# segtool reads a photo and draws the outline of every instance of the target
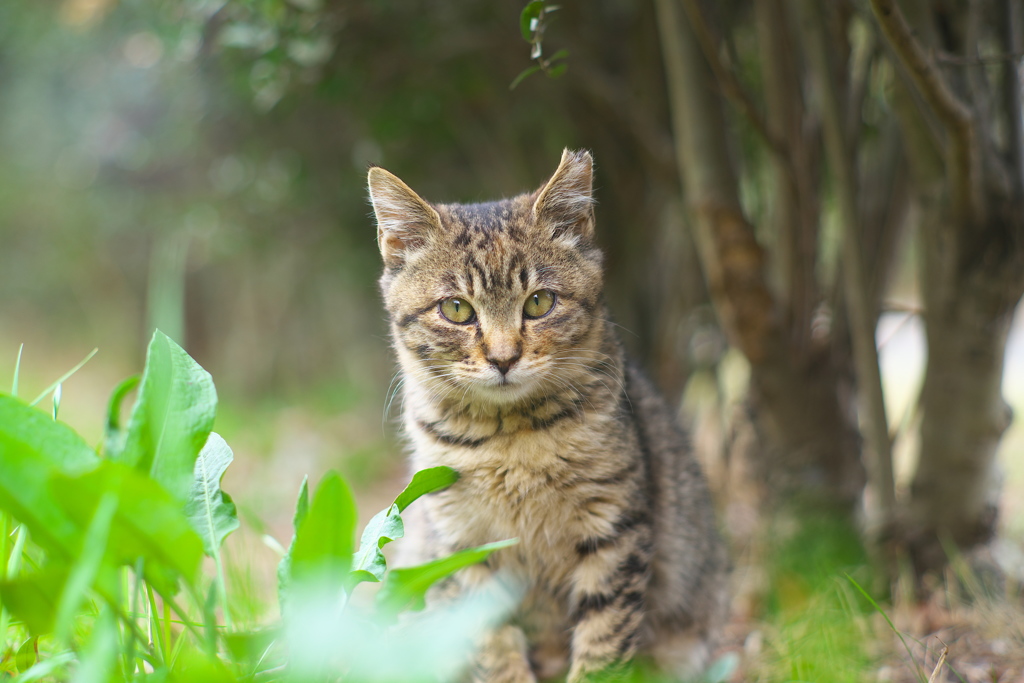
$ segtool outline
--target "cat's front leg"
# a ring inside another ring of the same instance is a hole
[[[478,650],[469,673],[472,683],[537,683],[529,662],[527,639],[521,628],[512,624],[506,624],[485,632],[477,643]],[[458,597],[483,588],[489,584],[493,586],[494,574],[485,563],[465,568],[437,586],[436,596],[446,601],[450,601]]]
[[[472,673],[473,683],[535,683],[536,679],[529,664],[525,635],[519,627],[511,624],[506,624],[487,633],[482,640]]]
[[[575,624],[571,641],[572,657],[568,683],[581,683],[585,681],[614,679],[616,673],[623,671],[636,652],[643,622],[646,595],[651,573],[651,552],[650,529],[644,525],[634,529],[623,538],[581,544],[576,550],[581,559],[574,575],[573,599]]]

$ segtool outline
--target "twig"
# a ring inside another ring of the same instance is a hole
[[[967,57],[954,54],[939,50],[934,50],[933,54],[937,63],[968,67],[1001,64],[1008,62],[1012,62],[1024,59],[1024,52],[1004,53],[986,56]]]
[[[960,221],[968,221],[977,216],[978,206],[975,189],[977,174],[976,145],[970,110],[951,90],[924,49],[916,39],[904,16],[893,0],[870,0],[873,12],[885,37],[906,69],[919,92],[936,114],[950,135],[951,141],[947,161],[952,188],[952,207],[954,218]]]
[[[935,683],[936,680],[941,669],[944,664],[948,654],[948,647],[943,642],[943,648],[939,658],[933,671],[929,677],[928,683]]]

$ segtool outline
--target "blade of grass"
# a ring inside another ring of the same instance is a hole
[[[146,582],[146,592],[148,599],[148,623],[150,639],[154,644],[161,656],[162,660],[166,663],[168,659],[169,652],[167,644],[164,639],[155,599],[155,593],[151,585]]]
[[[8,560],[8,554],[9,534],[8,529],[9,523],[8,518],[5,512],[0,511],[0,566],[6,567]],[[6,652],[7,634],[9,622],[9,617],[5,608],[0,604],[0,653]],[[17,367],[15,374],[17,376]]]
[[[163,602],[163,638],[167,651],[165,658],[168,667],[172,666],[174,649],[172,643],[172,633],[170,619],[170,608],[165,599]]]
[[[920,665],[914,657],[912,652],[903,635],[895,626],[887,614],[856,580],[849,575],[844,573],[847,579],[880,615],[881,614],[891,630],[895,633],[901,642],[914,666],[918,679],[923,683],[927,683],[927,679]]]
[[[56,421],[58,415],[62,394],[62,384],[57,384],[53,391],[53,403],[52,416],[54,421]]]
[[[28,536],[28,532],[24,525],[19,525],[16,540],[9,556],[0,553],[0,560],[6,559],[5,575],[8,581],[16,578],[20,570],[22,556]],[[10,615],[5,608],[0,607],[0,653],[5,652],[10,621]],[[3,524],[0,529],[3,533],[3,549],[5,552],[8,539],[7,526],[7,519],[5,515],[2,520]]]
[[[19,345],[19,349],[14,370],[12,385],[11,395],[17,397],[18,391],[20,368],[24,344]]]
[[[98,352],[98,348],[94,348],[84,359],[54,382],[36,397],[30,404],[30,406],[35,406],[48,394],[76,373],[82,367]]]
[[[108,491],[104,494],[89,525],[81,553],[75,562],[58,602],[55,634],[58,642],[68,644],[78,608],[97,576],[106,550],[112,521],[117,508],[118,500],[116,493]]]
[[[19,525],[18,530],[18,535],[7,563],[7,579],[10,580],[16,578],[20,570],[23,551],[29,535],[28,529],[23,525]]]

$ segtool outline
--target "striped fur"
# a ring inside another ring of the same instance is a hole
[[[680,676],[693,674],[705,664],[710,640],[724,610],[725,551],[716,531],[706,483],[667,407],[644,378],[626,362],[602,301],[602,256],[593,243],[592,163],[589,153],[566,151],[553,178],[536,192],[493,203],[469,205],[430,205],[386,170],[371,168],[369,182],[385,267],[381,285],[402,374],[403,418],[415,469],[447,464],[462,474],[456,485],[423,501],[418,559],[514,536],[522,542],[457,575],[448,589],[471,590],[500,572],[525,586],[525,597],[513,621],[485,637],[472,675],[475,680],[523,682],[559,675],[568,667],[570,683],[617,671],[641,653]],[[452,324],[440,313],[439,302],[453,296],[472,303],[477,317],[468,324]],[[547,315],[532,320],[522,313],[527,296],[540,289],[555,292],[555,304]],[[495,364],[513,359],[506,376]]]

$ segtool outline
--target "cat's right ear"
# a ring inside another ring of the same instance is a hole
[[[440,229],[440,218],[436,210],[395,175],[379,167],[371,167],[368,174],[368,186],[370,198],[376,216],[378,229],[378,243],[385,265],[389,267],[398,266],[405,262],[409,252],[424,246],[431,232]]]

